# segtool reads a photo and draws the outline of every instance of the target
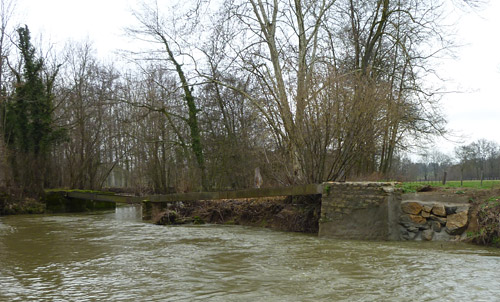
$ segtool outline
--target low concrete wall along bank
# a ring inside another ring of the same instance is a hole
[[[46,212],[51,213],[68,213],[87,212],[105,210],[112,210],[116,208],[116,202],[111,200],[107,201],[97,198],[93,199],[92,196],[98,196],[95,194],[83,193],[77,198],[72,197],[68,192],[62,191],[55,191],[46,193],[44,201],[46,205]]]

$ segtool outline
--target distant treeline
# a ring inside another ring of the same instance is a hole
[[[406,181],[442,181],[446,171],[447,180],[489,180],[500,179],[500,148],[498,143],[484,139],[479,139],[467,145],[463,145],[456,147],[453,154],[445,154],[434,150],[421,155],[419,160],[403,160],[399,161],[397,172],[395,171],[395,178]]]

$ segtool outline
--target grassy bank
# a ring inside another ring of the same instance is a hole
[[[454,190],[458,192],[462,191],[471,190],[482,190],[500,188],[500,180],[484,180],[481,186],[480,180],[468,180],[462,182],[462,185],[460,181],[447,181],[444,185],[440,182],[409,182],[401,183],[400,186],[405,193],[419,192],[421,191],[437,189],[453,191]]]

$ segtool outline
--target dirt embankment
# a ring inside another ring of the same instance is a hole
[[[167,224],[200,223],[231,224],[264,227],[271,228],[277,230],[298,232],[317,233],[321,207],[321,195],[309,195],[304,196],[261,198],[226,200],[212,200],[188,202],[172,204],[169,208],[164,210],[157,217],[153,217],[153,221],[158,224],[169,225]]]
[[[477,197],[471,200],[472,202],[470,222],[467,232],[468,232],[469,241],[478,244],[492,246],[500,248],[500,190],[489,190],[488,195],[483,193]]]

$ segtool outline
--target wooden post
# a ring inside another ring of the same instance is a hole
[[[447,180],[447,171],[444,171],[443,177],[442,184],[445,185]]]

